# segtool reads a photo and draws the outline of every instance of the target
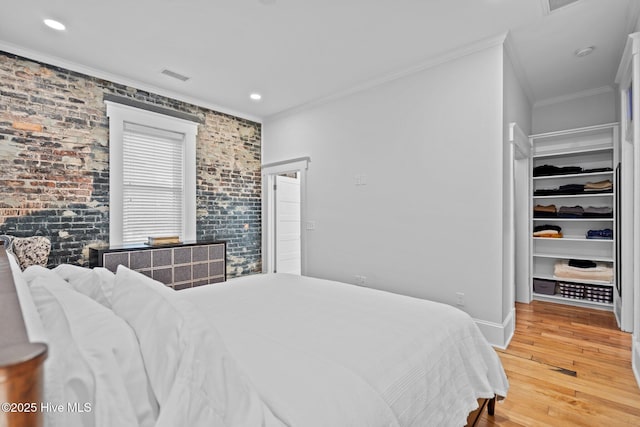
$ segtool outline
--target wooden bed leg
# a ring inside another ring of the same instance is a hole
[[[467,420],[465,427],[472,427],[476,425],[481,416],[482,412],[487,404],[488,399],[482,398],[478,398],[478,408],[473,411],[468,415]]]
[[[493,416],[495,412],[495,408],[496,398],[495,396],[489,400],[487,407],[488,414],[491,416]]]

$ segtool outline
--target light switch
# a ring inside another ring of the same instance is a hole
[[[364,174],[359,174],[355,175],[355,185],[358,186],[362,186],[367,184],[367,176]]]

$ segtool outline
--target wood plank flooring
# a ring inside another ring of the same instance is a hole
[[[603,426],[607,427],[628,426],[640,426],[640,391],[631,369],[631,334],[619,331],[613,314],[609,312],[538,301],[528,304],[516,304],[516,331],[508,348],[504,351],[498,351],[510,383],[509,394],[503,402],[496,405],[495,417],[488,416],[485,410],[477,426]]]

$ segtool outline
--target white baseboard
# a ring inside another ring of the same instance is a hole
[[[632,337],[632,369],[637,383],[640,388],[640,342],[635,339],[635,337]]]
[[[478,319],[473,319],[489,343],[493,346],[503,350],[507,348],[515,332],[515,307],[514,307],[501,324],[493,322],[490,322]]]

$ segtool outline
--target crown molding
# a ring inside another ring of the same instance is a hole
[[[19,46],[0,40],[0,50],[12,54],[32,60],[62,68],[89,76],[138,89],[201,107],[214,111],[259,123],[264,120],[260,117],[248,114],[221,106],[201,99],[192,97],[173,91],[165,89],[140,81],[79,64],[78,63]]]
[[[629,7],[625,29],[625,34],[628,34],[625,42],[621,47],[618,56],[620,59],[618,68],[615,79],[615,84],[621,84],[624,74],[628,68],[631,60],[631,56],[638,52],[633,52],[633,47],[638,45],[636,41],[634,44],[634,40],[638,40],[639,33],[633,31],[640,31],[640,2],[632,2]]]
[[[526,73],[526,68],[521,64],[520,58],[514,45],[513,38],[510,31],[505,35],[504,48],[506,54],[510,60],[519,82],[528,100],[530,105],[534,104],[534,98],[530,83]]]
[[[551,12],[548,0],[540,0],[541,9],[542,9],[543,16],[546,16],[550,14]]]
[[[615,80],[616,84],[626,87],[630,83],[631,77],[630,69],[633,56],[638,54],[639,47],[640,33],[628,34],[627,38],[616,75]]]
[[[357,85],[330,95],[316,99],[282,111],[266,117],[265,121],[278,119],[340,99],[357,93],[377,87],[392,81],[400,79],[420,72],[457,59],[476,53],[480,52],[489,48],[503,45],[508,33],[504,32],[496,36],[491,37],[453,49],[443,54],[428,59],[410,67],[372,79]]]
[[[635,32],[640,31],[640,2],[633,1],[630,2],[627,16],[627,20],[625,30],[625,34],[630,34]]]
[[[613,87],[609,85],[601,87],[559,96],[545,99],[535,102],[533,106],[534,108],[552,105],[573,100],[595,95],[607,93],[615,91]]]

